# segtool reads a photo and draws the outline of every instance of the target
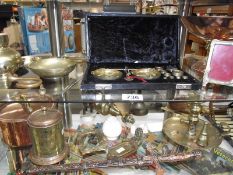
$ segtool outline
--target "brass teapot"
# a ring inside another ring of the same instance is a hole
[[[8,35],[5,33],[0,33],[0,74],[9,73],[14,74],[17,69],[22,65],[23,65],[23,59],[21,57],[20,53],[13,49],[8,47],[9,41]]]

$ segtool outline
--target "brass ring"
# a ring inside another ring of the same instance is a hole
[[[39,87],[42,83],[42,80],[39,78],[21,78],[21,79],[16,81],[16,87],[19,88],[25,89],[30,88],[35,88]]]

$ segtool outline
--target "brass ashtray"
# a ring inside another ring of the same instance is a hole
[[[136,76],[146,79],[146,80],[150,80],[159,78],[161,75],[160,71],[156,70],[158,69],[152,68],[144,68],[140,69],[137,69],[131,70],[131,73]]]
[[[91,72],[92,75],[96,78],[103,80],[116,80],[122,77],[123,73],[121,71],[114,69],[98,68],[100,69],[97,69]]]

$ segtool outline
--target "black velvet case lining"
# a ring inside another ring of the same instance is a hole
[[[158,65],[162,64],[173,65],[179,65],[179,56],[178,49],[179,45],[178,41],[179,33],[179,16],[147,16],[138,15],[134,16],[130,15],[126,16],[122,15],[107,16],[103,15],[89,15],[88,18],[88,27],[89,49],[90,62],[95,64],[104,63],[122,63],[153,63]]]
[[[123,77],[117,80],[101,80],[93,76],[90,72],[100,68],[115,68],[119,69],[132,68],[153,68],[160,65],[165,70],[169,68],[180,68],[179,49],[179,16],[132,15],[109,14],[87,14],[88,36],[88,41],[89,47],[88,51],[90,62],[82,84],[80,89],[87,90],[95,90],[97,84],[108,84],[112,85],[112,89],[163,89],[176,88],[176,84],[192,84],[191,90],[199,88],[198,82],[192,77],[186,74],[189,79],[164,79],[163,74],[159,79],[149,80],[145,83],[137,79],[130,81],[125,81],[126,72],[122,69]]]

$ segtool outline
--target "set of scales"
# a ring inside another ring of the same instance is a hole
[[[166,136],[174,142],[187,148],[196,149],[210,149],[216,147],[221,144],[223,135],[227,133],[221,132],[216,128],[209,123],[202,115],[202,107],[200,102],[194,102],[189,104],[189,112],[185,114],[181,113],[179,114],[172,110],[168,108],[164,109],[171,112],[175,112],[173,116],[167,119],[164,124],[163,130]],[[203,39],[206,44],[207,51],[209,51],[209,47],[212,41],[216,39],[221,41],[232,40],[233,38],[233,19],[228,17],[206,17],[188,16],[181,19],[183,24],[188,31],[199,38]],[[198,99],[197,94],[195,97],[191,97],[193,100]]]

